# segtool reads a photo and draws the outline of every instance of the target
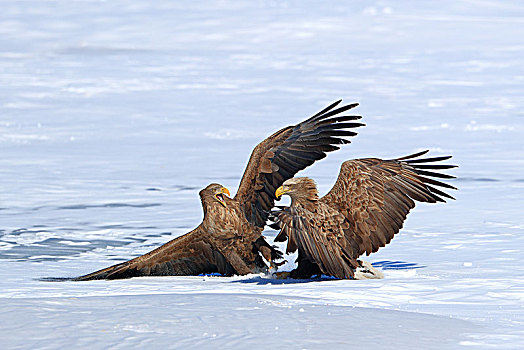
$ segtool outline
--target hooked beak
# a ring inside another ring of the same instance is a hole
[[[275,193],[275,196],[277,200],[280,200],[281,196],[286,193],[290,191],[289,187],[285,186],[281,186],[278,188],[277,189]]]
[[[224,194],[225,194],[230,197],[230,193],[228,189],[224,187],[223,187],[215,194],[215,198],[219,201],[219,203],[225,207],[227,207],[227,206],[224,199]]]

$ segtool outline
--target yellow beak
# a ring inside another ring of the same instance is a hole
[[[227,188],[223,187],[221,189],[221,193],[226,194],[230,197],[231,196],[229,190]]]
[[[226,193],[229,197],[230,195],[230,193],[228,189],[224,187],[222,187],[215,195],[215,197],[222,206],[227,207],[227,205],[222,195]]]
[[[283,187],[285,186],[281,186],[278,188],[277,189],[275,193],[275,197],[278,199],[280,199],[281,196],[287,192],[289,192],[289,189],[285,188]]]

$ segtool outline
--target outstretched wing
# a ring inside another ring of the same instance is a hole
[[[291,178],[299,171],[325,157],[326,153],[340,149],[335,145],[350,143],[344,136],[355,136],[356,132],[347,129],[363,126],[365,124],[350,121],[359,120],[361,116],[350,115],[346,116],[340,115],[344,112],[356,107],[357,103],[335,108],[342,101],[339,100],[308,119],[294,126],[289,126],[278,131],[257,145],[253,151],[239,186],[235,199],[240,203],[247,220],[259,227],[264,227],[270,211],[274,205],[275,197],[275,190],[286,180]]]
[[[402,227],[408,213],[415,205],[415,201],[432,203],[439,202],[446,202],[443,198],[455,198],[433,186],[451,189],[457,189],[446,183],[434,179],[434,178],[449,179],[454,177],[437,171],[457,166],[434,163],[446,160],[452,156],[425,158],[417,158],[429,152],[425,151],[392,160],[383,160],[375,158],[360,159],[347,161],[343,163],[337,180],[331,191],[319,200],[339,211],[351,224],[350,234],[345,236],[353,245],[358,244],[358,255],[375,252],[381,247],[385,246]]]
[[[221,253],[215,249],[207,242],[203,238],[203,233],[199,226],[194,230],[169,242],[154,250],[148,253],[123,263],[122,263],[73,279],[79,281],[102,279],[120,279],[143,276],[196,275],[203,273],[211,273],[216,272],[227,275],[235,274],[234,270]]]

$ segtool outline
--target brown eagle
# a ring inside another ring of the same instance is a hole
[[[457,188],[433,178],[449,179],[454,177],[437,171],[457,166],[434,163],[452,158],[448,156],[428,158],[418,158],[429,151],[424,151],[415,154],[391,160],[372,158],[349,160],[343,163],[337,180],[333,187],[325,196],[319,198],[315,182],[307,177],[287,179],[276,191],[276,198],[288,194],[291,198],[291,205],[272,212],[274,224],[270,226],[280,230],[274,242],[282,242],[287,239],[287,253],[298,251],[298,267],[289,273],[280,273],[278,277],[306,278],[322,274],[344,279],[360,278],[354,275],[356,271],[363,272],[365,278],[381,278],[381,273],[375,270],[367,263],[357,260],[364,252],[368,255],[385,246],[402,227],[408,213],[415,205],[415,201],[432,203],[445,201],[442,197],[453,199],[455,198],[433,186],[451,189]]]
[[[228,190],[219,184],[211,184],[199,192],[204,213],[203,222],[192,231],[171,241],[148,253],[133,259],[75,279],[75,280],[116,279],[139,276],[182,275],[196,275],[204,273],[219,273],[225,275],[237,274],[242,275],[264,270],[268,267],[260,255],[270,262],[281,257],[281,253],[268,244],[261,234],[275,201],[275,190],[299,171],[325,157],[326,153],[339,149],[338,145],[350,143],[342,137],[355,136],[356,132],[348,130],[365,125],[356,121],[362,116],[341,114],[359,105],[355,103],[336,108],[341,103],[340,99],[308,119],[296,125],[286,127],[273,134],[256,146],[251,155],[235,197],[231,198]]]

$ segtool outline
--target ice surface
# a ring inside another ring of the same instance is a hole
[[[33,348],[69,348],[73,333],[78,347],[98,347],[103,342],[114,345],[117,349],[140,347],[167,348],[245,348],[252,347],[321,348],[332,347],[389,349],[393,347],[415,347],[427,349],[440,349],[442,345],[452,344],[460,341],[461,335],[475,329],[473,325],[465,321],[439,316],[391,310],[353,307],[341,307],[328,304],[312,303],[306,299],[288,298],[273,295],[259,296],[248,295],[191,293],[178,295],[174,294],[121,296],[87,297],[58,300],[54,298],[24,299],[8,299],[2,310],[13,314],[2,339],[15,346],[29,346]],[[19,339],[21,329],[27,338]],[[49,332],[48,324],[52,324],[55,331]]]
[[[236,2],[129,2],[117,1],[1,1],[0,22],[0,314],[1,348],[115,348],[165,345],[182,348],[264,348],[268,345],[283,345],[292,348],[350,348],[356,344],[378,348],[524,348],[524,120],[524,5],[516,2],[479,0],[431,2],[387,1],[345,2],[284,1]],[[420,205],[413,211],[400,234],[385,248],[365,259],[382,267],[387,278],[379,281],[276,281],[264,276],[139,278],[124,281],[42,282],[41,277],[76,276],[141,254],[197,226],[202,216],[197,191],[213,181],[235,190],[253,146],[276,129],[299,121],[338,98],[362,103],[358,110],[367,125],[350,144],[300,174],[314,177],[324,194],[335,181],[341,161],[359,156],[396,157],[429,147],[435,155],[454,154],[457,200],[443,205]]]

